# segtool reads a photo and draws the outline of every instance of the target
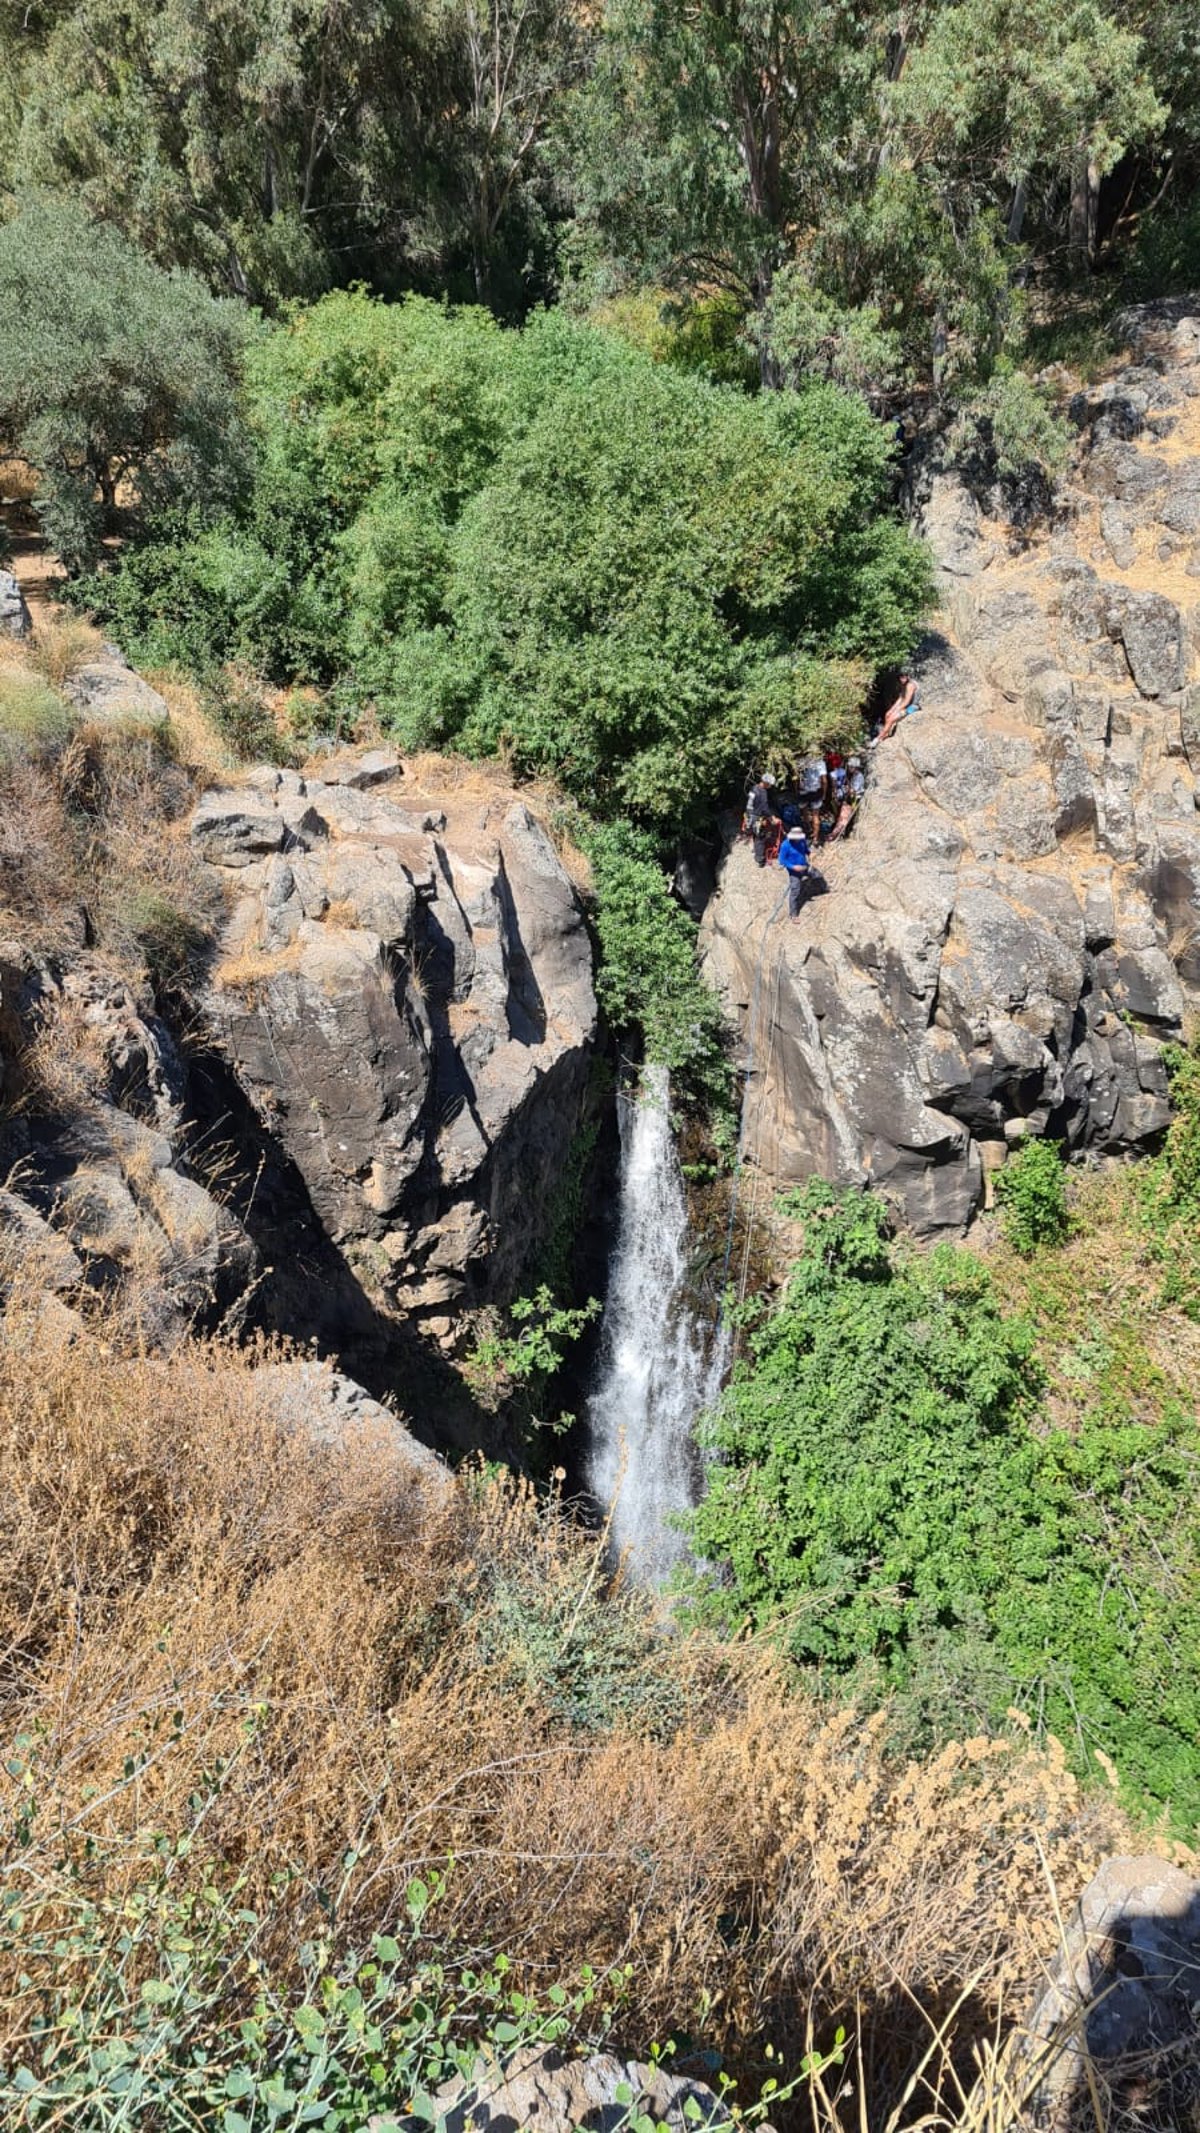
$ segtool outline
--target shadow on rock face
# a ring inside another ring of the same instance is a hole
[[[1097,2097],[1112,2124],[1128,2123],[1166,2133],[1195,2125],[1200,2098],[1200,1883],[1159,1857],[1113,1857],[1107,1861],[1085,1891],[1070,1922],[1046,1988],[1014,2050],[1010,2072],[1028,2091],[1032,2124],[1048,2133],[1078,2125],[1094,2126]]]

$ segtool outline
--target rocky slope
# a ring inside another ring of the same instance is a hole
[[[167,1350],[188,1330],[268,1328],[347,1358],[373,1389],[420,1403],[421,1357],[456,1339],[466,1309],[509,1299],[538,1260],[587,1102],[597,1014],[582,903],[543,825],[501,776],[426,760],[422,777],[382,750],[328,757],[318,778],[260,768],[203,791],[179,765],[166,703],[108,647],[95,648],[62,685],[79,723],[18,771],[22,806],[0,828],[0,1281],[35,1279],[62,1338],[94,1296],[135,1317],[138,1337]],[[185,988],[161,992],[133,934],[110,921],[131,897],[137,923],[165,912],[191,942]],[[451,1414],[455,1386],[435,1370],[450,1437],[477,1442],[473,1422]],[[112,877],[120,837],[144,848],[129,890]],[[105,818],[117,766],[126,779],[121,822]],[[145,877],[147,851],[160,852],[171,880]],[[103,883],[90,864],[96,841],[110,852]]]
[[[591,951],[579,899],[544,827],[510,790],[464,772],[449,789],[425,790],[390,751],[330,759],[318,778],[267,769],[202,797],[192,823],[192,841],[224,885],[228,918],[201,1005],[205,1021],[255,1108],[297,1168],[321,1225],[380,1301],[448,1337],[458,1308],[508,1296],[539,1242],[582,1113],[597,1022]]]
[[[971,494],[955,472],[935,466],[921,478],[917,515],[938,556],[944,608],[919,660],[924,708],[874,755],[872,784],[851,842],[829,858],[830,894],[810,903],[795,926],[777,916],[778,880],[755,870],[744,844],[729,849],[703,925],[709,971],[752,1039],[745,1145],[767,1175],[783,1183],[818,1174],[882,1187],[921,1235],[961,1229],[985,1198],[987,1176],[1023,1134],[1045,1132],[1108,1154],[1151,1146],[1169,1117],[1161,1046],[1180,1034],[1187,1001],[1200,992],[1200,685],[1196,681],[1200,587],[1200,304],[1132,314],[1126,323],[1132,355],[1105,384],[1071,403],[1080,434],[1076,464],[1047,527],[1022,538]]]

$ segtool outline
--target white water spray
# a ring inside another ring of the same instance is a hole
[[[599,1382],[588,1404],[588,1484],[610,1515],[611,1550],[639,1584],[658,1584],[687,1552],[685,1537],[668,1522],[671,1514],[687,1510],[699,1500],[703,1464],[692,1433],[697,1416],[717,1398],[725,1359],[723,1338],[707,1339],[687,1290],[687,1209],[669,1116],[666,1070],[652,1067],[644,1073],[641,1093],[619,1097],[621,1152],[619,1225],[605,1312]]]

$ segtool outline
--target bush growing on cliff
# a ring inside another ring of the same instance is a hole
[[[895,1690],[916,1738],[975,1719],[993,1723],[1017,1700],[1074,1747],[1082,1770],[1098,1750],[1111,1757],[1132,1793],[1168,1806],[1181,1827],[1200,1815],[1200,1525],[1194,1419],[1172,1400],[1151,1420],[1088,1414],[1074,1430],[1036,1428],[1042,1380],[1027,1325],[1002,1315],[985,1268],[970,1254],[943,1247],[924,1257],[888,1243],[880,1204],[815,1184],[794,1202],[807,1234],[780,1308],[758,1329],[714,1420],[711,1443],[721,1456],[693,1524],[698,1551],[728,1573],[699,1603],[722,1621],[749,1618],[782,1638],[796,1662],[847,1682]]]
[[[619,822],[579,832],[592,865],[596,893],[595,922],[600,958],[597,989],[610,1020],[617,1032],[639,1032],[647,1062],[667,1068],[677,1098],[686,1104],[701,1103],[714,1115],[729,1107],[730,1075],[725,1028],[718,999],[696,967],[696,924],[674,899],[651,837]]]
[[[1153,1256],[1164,1268],[1163,1299],[1181,1305],[1190,1318],[1200,1318],[1200,1043],[1198,1039],[1188,1051],[1175,1046],[1166,1053],[1174,1114],[1163,1151],[1146,1170],[1141,1181],[1141,1206]]]
[[[672,827],[760,753],[797,751],[852,713],[869,673],[907,653],[932,593],[926,554],[886,512],[893,441],[861,403],[830,385],[754,398],[658,363],[623,339],[551,314],[505,333],[482,311],[448,310],[417,299],[390,306],[339,293],[298,315],[250,352],[245,398],[258,449],[253,487],[243,506],[214,526],[178,519],[88,596],[142,654],[237,657],[281,682],[317,680],[372,700],[403,742],[506,754],[517,769],[550,772],[592,811]]]

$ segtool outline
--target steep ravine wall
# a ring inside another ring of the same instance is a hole
[[[1196,683],[1200,580],[1200,305],[1129,318],[1133,359],[1073,408],[1081,433],[1075,467],[1049,522],[1033,539],[1012,534],[945,471],[927,480],[917,516],[941,565],[942,611],[918,658],[923,709],[872,756],[872,783],[851,841],[830,859],[830,894],[809,903],[798,922],[768,921],[778,888],[739,843],[728,849],[702,925],[707,969],[745,1031],[762,969],[750,1091],[752,1155],[768,1178],[786,1184],[814,1174],[881,1187],[919,1234],[960,1231],[985,1198],[985,1177],[1025,1133],[1048,1133],[1109,1154],[1151,1147],[1169,1119],[1162,1044],[1177,1038],[1200,987],[1200,684]]]
[[[77,1308],[103,1294],[154,1348],[169,1349],[188,1331],[267,1329],[339,1358],[375,1393],[390,1394],[439,1445],[512,1451],[441,1357],[461,1340],[478,1305],[507,1302],[538,1271],[585,1122],[597,1111],[592,953],[579,894],[539,817],[500,774],[362,749],[324,760],[318,777],[270,768],[229,775],[178,817],[177,836],[191,846],[190,892],[211,936],[181,996],[157,1001],[146,969],[92,948],[86,911],[46,950],[33,931],[0,939],[0,1157],[8,1175],[0,1200],[4,1280],[22,1263],[47,1294],[59,1333],[70,1339]],[[108,696],[84,707],[94,730],[129,714],[166,724],[166,704],[107,653]],[[188,798],[167,748],[161,758],[173,809]],[[50,1046],[59,1093],[36,1084],[36,1058]]]

